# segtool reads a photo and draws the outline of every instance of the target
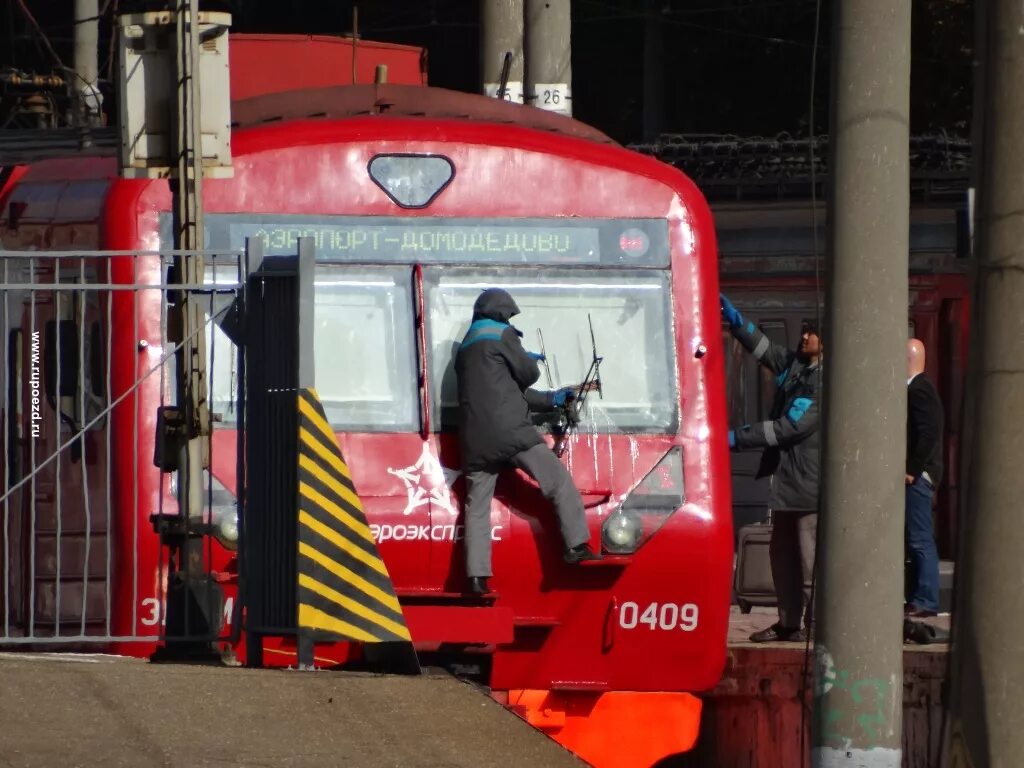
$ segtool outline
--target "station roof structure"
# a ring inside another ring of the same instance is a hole
[[[743,137],[725,134],[687,134],[665,133],[654,142],[631,144],[631,149],[654,156],[686,173],[711,201],[793,199],[810,197],[813,159],[814,182],[819,198],[825,199],[828,174],[829,142],[827,135],[800,138],[787,134],[770,137]],[[910,137],[910,154],[911,198],[918,201],[943,202],[964,200],[970,177],[971,147],[969,140],[945,134],[929,134]]]

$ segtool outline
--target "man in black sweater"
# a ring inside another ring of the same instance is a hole
[[[925,368],[925,347],[919,339],[909,339],[907,346],[908,379],[907,448],[906,470],[905,540],[910,562],[907,589],[908,601],[905,606],[905,615],[913,617],[935,616],[938,609],[939,586],[938,557],[934,536],[932,514],[932,499],[942,474],[943,407],[935,387],[923,372]]]

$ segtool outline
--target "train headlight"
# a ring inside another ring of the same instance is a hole
[[[602,539],[603,549],[610,554],[631,554],[638,551],[685,502],[682,447],[673,446],[625,497],[614,512],[605,519],[602,528]]]
[[[238,549],[238,517],[237,506],[226,506],[214,507],[212,511],[212,534],[224,547],[230,550]]]
[[[639,545],[642,531],[642,526],[638,517],[628,511],[618,510],[607,518],[602,527],[602,541],[605,550],[611,553],[633,553]]]

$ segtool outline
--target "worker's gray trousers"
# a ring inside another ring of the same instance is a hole
[[[537,482],[544,497],[553,503],[559,521],[562,537],[567,548],[574,547],[589,541],[590,535],[586,523],[583,501],[567,470],[546,444],[540,444],[514,455],[508,463],[523,470]],[[491,533],[490,510],[499,468],[466,472],[467,491],[464,526],[467,577],[488,577],[492,575],[491,562]]]
[[[769,547],[770,562],[777,599],[779,624],[786,629],[797,629],[803,620],[805,626],[810,627],[813,620],[813,585],[815,562],[817,514],[805,511],[775,510],[772,516],[773,525]]]

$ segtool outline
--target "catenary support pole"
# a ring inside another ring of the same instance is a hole
[[[901,764],[902,658],[906,386],[906,347],[908,308],[910,3],[881,0],[845,0],[834,4],[831,151],[830,239],[827,266],[827,320],[825,330],[824,443],[822,451],[823,482],[819,542],[813,746],[812,764],[824,768],[899,768]]]
[[[74,11],[74,90],[79,96],[81,108],[80,115],[86,124],[98,125],[100,117],[101,96],[97,86],[98,74],[98,27],[99,17],[98,0],[75,0]]]
[[[505,92],[502,98],[515,103],[523,103],[524,51],[523,47],[524,13],[524,0],[480,0],[481,30],[480,50],[481,54],[482,90],[485,95],[493,97],[498,95],[505,53],[512,53],[511,66]]]
[[[178,502],[186,526],[178,565],[185,582],[177,600],[168,605],[168,623],[173,612],[182,611],[181,625],[186,636],[216,632],[219,608],[205,568],[202,537],[196,530],[204,521],[204,469],[208,463],[206,444],[210,434],[210,419],[207,399],[205,315],[201,297],[182,290],[178,304],[179,319],[183,343],[176,357],[177,401],[184,415],[185,433],[178,464]],[[174,212],[174,248],[187,252],[175,258],[175,272],[181,283],[195,285],[204,283],[203,170],[202,166],[199,15],[198,0],[178,0],[176,22],[177,85],[176,122],[177,168],[171,183]],[[198,642],[179,645],[178,652],[188,655],[203,655],[213,652],[207,643]],[[189,608],[194,600],[208,620],[197,627]]]
[[[974,425],[967,471],[967,504],[962,524],[953,638],[951,703],[948,727],[948,766],[1006,768],[1020,765],[1024,754],[1024,711],[1019,694],[1024,681],[1024,596],[1020,583],[1021,554],[1024,550],[1024,534],[1020,514],[1024,480],[1019,461],[1024,453],[1024,311],[1024,146],[1024,34],[1024,8],[1018,0],[995,0],[987,4],[976,33],[985,97],[980,106],[980,146],[975,146],[975,162],[979,164],[973,273],[971,362],[965,421]]]
[[[177,117],[177,174],[171,185],[175,206],[175,248],[185,251],[202,251],[204,243],[199,64],[199,25],[197,0],[179,0],[177,8],[177,64],[178,68]],[[207,402],[205,334],[199,330],[205,326],[204,309],[200,302],[186,292],[182,292],[181,317],[183,344],[178,355],[178,401],[184,407],[188,438],[179,467],[179,501],[190,519],[201,519],[203,511],[203,437],[209,434],[209,418]],[[194,252],[176,257],[178,277],[185,284],[203,284],[205,275],[203,254]]]
[[[526,103],[539,108],[567,115],[572,115],[571,74],[571,0],[526,0]]]

